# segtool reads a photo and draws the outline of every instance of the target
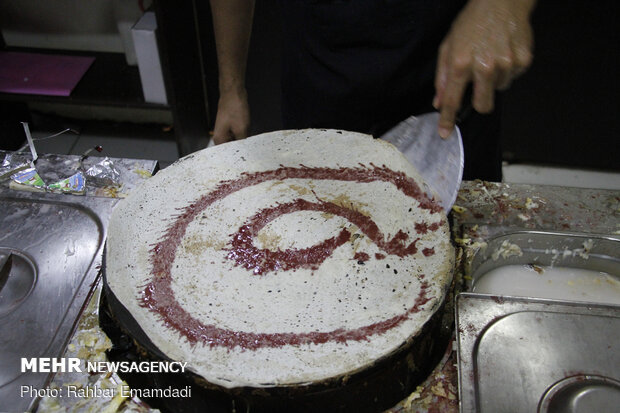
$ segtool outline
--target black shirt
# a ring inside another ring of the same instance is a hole
[[[368,133],[379,136],[397,123],[411,115],[432,111],[432,101],[434,94],[434,79],[438,48],[454,19],[467,1],[459,0],[283,0],[283,42],[282,99],[283,122],[284,128],[335,128]],[[497,125],[483,125],[483,129],[492,129],[494,136],[472,138],[477,133],[463,133],[466,153],[465,179],[476,178],[498,180],[502,176]],[[483,156],[484,160],[475,162],[486,170],[470,172],[475,156]],[[470,140],[476,140],[476,150],[468,150]],[[488,138],[493,141],[489,147]]]

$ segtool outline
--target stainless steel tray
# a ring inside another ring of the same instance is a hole
[[[475,283],[476,279],[493,269],[501,266],[513,264],[535,264],[549,266],[558,266],[590,269],[620,276],[620,238],[604,235],[545,231],[519,230],[489,238],[476,253],[466,269],[466,273],[470,275]],[[512,246],[519,247],[511,250]]]
[[[465,293],[456,297],[457,336],[458,344],[460,410],[466,412],[617,412],[620,405],[620,307],[549,300]]]
[[[617,305],[620,301],[620,240],[613,237],[602,235],[559,232],[521,230],[490,238],[479,247],[467,263],[465,270],[469,281],[468,290],[476,292],[556,299],[571,301],[586,301]],[[527,277],[520,279],[516,271],[514,278],[495,281],[495,286],[489,290],[476,290],[478,284],[494,276],[491,272],[496,269],[510,265],[537,267],[540,274],[547,268],[559,267],[586,270],[603,273],[600,285],[591,285],[589,291],[584,289],[591,280],[584,279],[574,283],[567,278],[562,285],[556,283],[560,281],[557,277],[554,283],[542,276],[537,279]],[[533,282],[529,285],[525,284],[528,279]],[[507,288],[501,287],[504,281]]]
[[[94,186],[83,196],[16,191],[8,188],[8,182],[0,182],[0,255],[11,256],[12,265],[5,267],[0,277],[0,411],[15,411],[35,410],[38,392],[20,392],[23,388],[39,390],[47,387],[53,373],[21,371],[21,359],[61,357],[86,300],[99,274],[103,247],[109,218],[115,205],[119,202],[118,198],[97,195],[96,190],[101,189]],[[122,172],[123,191],[130,191],[156,168],[156,161],[121,159],[114,159],[115,164]],[[37,163],[37,170],[50,181],[58,177],[69,176],[79,162],[79,156],[42,155]],[[97,159],[89,159],[88,162],[95,163]],[[5,152],[0,151],[0,160]]]

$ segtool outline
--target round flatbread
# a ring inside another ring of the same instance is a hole
[[[106,256],[107,284],[155,345],[171,359],[188,362],[188,367],[211,383],[226,387],[287,385],[308,383],[358,372],[390,354],[417,335],[443,301],[452,277],[453,255],[446,216],[438,204],[424,195],[418,173],[392,145],[362,134],[331,130],[301,130],[269,133],[199,151],[184,158],[154,176],[117,206],[110,223]]]

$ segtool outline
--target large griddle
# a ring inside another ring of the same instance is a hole
[[[309,384],[253,388],[248,386],[229,389],[210,383],[200,376],[191,372],[181,373],[134,373],[118,374],[133,388],[142,389],[166,388],[170,386],[181,389],[191,385],[191,398],[145,399],[148,404],[165,412],[317,412],[378,412],[394,406],[412,392],[427,377],[444,353],[452,333],[452,287],[442,305],[421,329],[419,333],[404,343],[395,351],[363,369]],[[99,316],[101,327],[114,344],[107,354],[111,361],[171,361],[148,337],[131,314],[118,300],[107,283],[105,257],[102,267],[103,285]]]
[[[147,389],[174,387],[181,389],[191,385],[191,399],[146,400],[149,404],[162,410],[174,412],[193,411],[226,412],[232,411],[273,412],[283,411],[370,412],[382,411],[395,405],[411,393],[428,375],[444,354],[452,333],[453,311],[445,306],[451,307],[453,285],[444,285],[432,316],[414,333],[395,350],[356,370],[309,383],[265,386],[262,382],[260,387],[243,386],[228,388],[215,384],[192,372],[178,373],[139,373],[120,375],[131,387]],[[108,354],[111,359],[117,361],[164,361],[169,360],[165,353],[155,346],[130,312],[115,295],[108,281],[106,256],[102,265],[103,285],[100,316],[101,326],[113,341],[114,347]],[[178,336],[179,343],[186,338]]]

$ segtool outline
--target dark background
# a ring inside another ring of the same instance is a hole
[[[565,1],[539,0],[532,19],[535,35],[535,56],[533,65],[525,75],[513,83],[511,89],[504,94],[502,117],[502,139],[505,161],[613,170],[620,170],[620,160],[617,141],[620,136],[619,75],[618,46],[620,45],[617,26],[620,2],[609,0],[589,1],[585,0]],[[248,85],[254,133],[279,129],[281,125],[279,116],[280,110],[279,66],[280,58],[280,18],[277,0],[258,0],[248,65]]]
[[[620,2],[614,0],[578,1],[539,0],[532,19],[535,33],[535,56],[533,65],[523,77],[514,82],[510,90],[504,94],[502,106],[502,138],[504,159],[513,163],[526,163],[619,171],[620,165],[617,140],[620,130],[618,97],[619,93],[618,31],[615,26],[619,16]],[[124,66],[122,54],[103,54],[97,60],[98,68],[93,67],[70,98],[56,99],[0,94],[0,147],[6,146],[7,136],[22,136],[18,120],[28,120],[27,102],[36,99],[50,102],[120,107],[129,110],[171,110],[176,138],[181,155],[203,147],[209,131],[213,126],[217,104],[217,70],[209,5],[208,0],[190,0],[182,2],[171,0],[154,0],[154,8],[158,15],[158,39],[170,105],[160,106],[143,103],[137,68]],[[257,0],[248,65],[247,84],[253,121],[252,134],[281,129],[280,106],[281,17],[279,8],[280,0]],[[89,76],[93,82],[99,90],[90,91],[86,81]],[[132,126],[117,125],[116,131],[132,131]],[[16,133],[6,132],[13,125]],[[101,128],[95,125],[90,130]]]

